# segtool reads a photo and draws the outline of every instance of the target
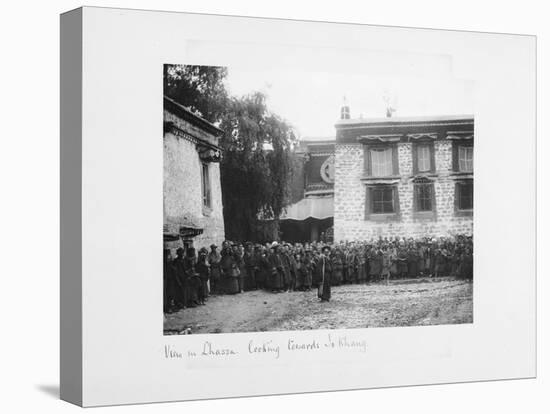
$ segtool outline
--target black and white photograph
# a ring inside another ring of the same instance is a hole
[[[462,324],[473,324],[474,190],[474,82],[462,79],[384,75],[279,69],[275,70],[171,63],[163,66],[163,291],[164,335],[175,335]]]

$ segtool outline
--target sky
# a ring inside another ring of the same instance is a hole
[[[280,69],[251,70],[239,67],[228,67],[227,87],[230,93],[238,96],[257,91],[266,92],[268,108],[292,124],[301,139],[335,138],[334,124],[338,121],[341,107],[345,98],[349,106],[352,118],[374,118],[385,117],[387,102],[397,109],[393,116],[425,116],[474,114],[474,84],[470,81],[454,79],[452,77],[363,75],[355,72],[342,73]]]

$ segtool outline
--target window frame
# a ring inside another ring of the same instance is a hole
[[[435,159],[435,150],[433,141],[421,141],[419,142],[413,142],[412,148],[413,168],[413,175],[422,174],[432,174],[436,172]],[[429,157],[430,167],[427,171],[419,171],[419,150],[418,152],[419,147],[424,147],[424,146],[428,148],[429,153]]]
[[[386,221],[397,220],[400,218],[400,214],[399,193],[397,184],[371,184],[366,186],[365,211],[365,220],[376,221]],[[374,190],[382,188],[391,188],[392,194],[393,212],[389,212],[375,213],[374,210],[374,195],[373,197]]]
[[[394,143],[378,143],[374,144],[364,144],[364,172],[367,177],[372,178],[382,178],[395,177],[399,176],[398,150],[398,146]],[[391,149],[391,156],[392,168],[391,175],[377,176],[373,175],[372,166],[373,166],[371,154],[371,150],[375,150],[378,149]]]
[[[413,216],[417,218],[436,219],[437,205],[435,187],[434,181],[429,180],[427,181],[413,181]],[[430,210],[420,210],[420,206],[419,193],[421,187],[428,187],[430,192]]]
[[[454,196],[455,200],[455,214],[458,216],[472,216],[474,207],[474,182],[472,178],[467,180],[460,180],[455,183],[455,192]],[[467,185],[471,186],[471,208],[465,209],[460,207],[461,191],[461,187],[462,187]]]
[[[458,171],[460,172],[469,173],[473,173],[473,146],[469,145],[458,145],[457,149],[458,153]],[[463,169],[462,170],[461,165],[463,161],[465,165],[471,164],[471,169]],[[465,158],[464,156],[464,161],[462,157],[461,156],[461,152],[464,152]],[[471,153],[471,159],[467,159],[469,158],[467,156],[470,151]]]
[[[211,184],[209,163],[201,161],[201,195],[202,201],[203,213],[208,213],[212,211],[212,191]]]
[[[453,162],[452,164],[453,172],[461,174],[474,174],[474,155],[473,142],[470,141],[460,140],[453,141],[452,150]],[[460,162],[459,157],[460,147],[472,147],[472,171],[460,171]]]

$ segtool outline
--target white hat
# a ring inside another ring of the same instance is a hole
[[[277,241],[274,241],[271,246],[271,248],[277,247],[279,245]]]

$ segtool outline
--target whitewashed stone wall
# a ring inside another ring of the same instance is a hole
[[[219,163],[209,163],[211,190],[211,211],[204,211],[202,202],[201,167],[199,156],[194,143],[167,132],[164,136],[164,216],[174,218],[187,216],[191,218],[204,228],[204,233],[194,238],[194,248],[206,247],[213,243],[219,244],[225,239]]]
[[[448,141],[436,141],[434,146],[437,177],[434,186],[436,197],[436,213],[434,218],[418,218],[413,215],[412,150],[412,143],[398,143],[398,151],[399,173],[401,177],[398,187],[400,210],[400,218],[395,221],[377,222],[365,219],[366,187],[361,178],[364,174],[364,152],[362,144],[336,144],[335,163],[334,237],[336,241],[345,240],[363,240],[372,238],[402,236],[407,237],[436,236],[453,234],[457,233],[471,235],[473,230],[473,217],[456,217],[454,209],[454,188],[455,182],[449,175],[452,170],[452,143]]]

